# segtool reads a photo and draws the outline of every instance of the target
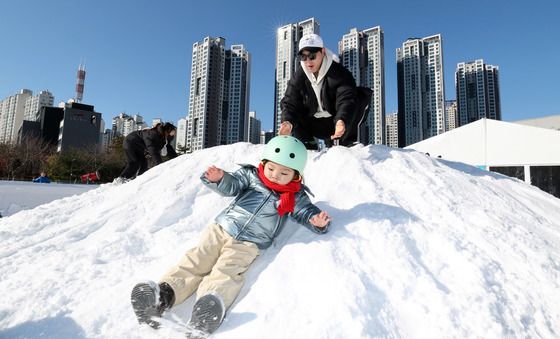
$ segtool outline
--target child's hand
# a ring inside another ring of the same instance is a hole
[[[224,175],[224,171],[223,170],[212,165],[207,170],[204,175],[207,180],[214,183],[218,182],[222,179]]]
[[[321,228],[325,227],[331,220],[330,216],[325,211],[321,211],[320,213],[313,216],[309,221],[313,226]]]

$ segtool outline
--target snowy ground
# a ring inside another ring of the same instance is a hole
[[[98,185],[88,185],[47,183],[39,183],[16,181],[0,181],[0,215],[6,217],[25,209],[30,209],[40,205],[60,198],[79,194],[98,187]]]
[[[332,232],[319,236],[291,222],[273,246],[262,253],[248,273],[246,285],[213,338],[560,338],[560,200],[520,181],[460,164],[433,159],[414,151],[374,146],[348,148],[336,147],[323,154],[311,152],[304,178],[315,195],[314,202],[333,216]],[[158,331],[138,325],[130,305],[130,290],[137,281],[159,278],[189,248],[197,243],[199,234],[231,199],[223,198],[203,187],[198,177],[211,164],[234,171],[239,163],[257,164],[263,146],[241,143],[203,150],[168,161],[123,186],[107,184],[78,196],[68,197],[0,219],[0,338],[184,338],[180,324],[188,320],[193,297],[167,314],[168,326]]]

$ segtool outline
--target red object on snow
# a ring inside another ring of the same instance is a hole
[[[92,183],[97,181],[100,180],[100,177],[98,172],[97,171],[95,172],[89,173],[82,175],[81,174],[81,179],[82,183]]]

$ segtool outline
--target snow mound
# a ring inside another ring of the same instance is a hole
[[[324,153],[310,152],[304,179],[314,194],[313,201],[334,218],[330,233],[318,236],[291,221],[272,247],[262,253],[247,274],[246,284],[214,338],[397,338],[531,337],[555,338],[560,337],[560,200],[520,181],[462,164],[434,159],[412,150],[393,149],[381,146],[356,146],[352,148],[335,147]],[[240,143],[215,147],[179,157],[154,168],[129,183],[119,186],[107,184],[77,196],[64,198],[0,219],[0,338],[184,338],[181,327],[189,318],[193,297],[166,314],[166,327],[157,331],[137,323],[130,305],[130,291],[136,282],[147,279],[157,280],[185,251],[196,244],[200,233],[229,201],[202,186],[198,177],[211,164],[233,172],[241,163],[258,164],[262,146]]]

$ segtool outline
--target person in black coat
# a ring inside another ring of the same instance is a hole
[[[123,143],[123,147],[127,158],[127,164],[119,177],[121,181],[130,179],[137,175],[140,175],[146,171],[148,167],[148,163],[146,157],[146,153],[150,155],[156,166],[162,162],[162,155],[166,155],[170,158],[174,158],[178,155],[170,144],[176,133],[176,127],[170,123],[163,124],[159,123],[151,129],[146,129],[132,132],[126,136]]]
[[[358,120],[356,96],[356,83],[351,73],[338,62],[338,57],[324,47],[321,37],[315,34],[309,34],[301,38],[299,45],[299,53],[300,63],[294,75],[289,81],[284,96],[281,101],[282,121],[278,135],[292,135],[303,142],[308,149],[318,149],[315,138],[324,140],[327,146],[331,146],[334,139],[339,139],[341,145],[350,146],[356,141]]]

